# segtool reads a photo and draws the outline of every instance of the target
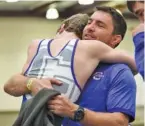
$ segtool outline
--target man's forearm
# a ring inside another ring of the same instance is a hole
[[[9,94],[15,96],[19,96],[29,93],[29,91],[26,86],[27,80],[28,82],[28,77],[26,77],[20,74],[17,74],[13,76],[5,83],[4,87],[4,91]]]
[[[80,122],[85,126],[128,126],[128,117],[123,114],[119,113],[110,113],[94,112],[87,109],[85,111],[85,116],[83,120]]]

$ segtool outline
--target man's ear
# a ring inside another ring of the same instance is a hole
[[[65,24],[62,24],[60,27],[59,31],[58,32],[60,35],[65,29]]]
[[[112,37],[112,42],[111,40],[110,45],[113,49],[114,48],[122,41],[122,36],[120,35],[115,35]]]

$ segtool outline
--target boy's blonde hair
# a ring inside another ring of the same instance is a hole
[[[62,22],[62,26],[64,23],[64,30],[68,32],[73,32],[81,39],[82,39],[82,35],[84,27],[86,26],[89,18],[90,17],[86,14],[76,14],[68,18]],[[58,32],[60,29],[59,27]]]

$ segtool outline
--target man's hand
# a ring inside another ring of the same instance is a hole
[[[31,91],[32,95],[34,95],[38,93],[41,89],[46,88],[52,89],[53,88],[52,85],[54,84],[59,86],[63,83],[62,82],[54,78],[49,78],[41,79],[33,78],[33,81],[31,87]]]
[[[84,126],[97,126],[95,125],[100,126],[127,126],[128,124],[128,116],[127,116],[124,114],[119,112],[109,113],[105,112],[107,113],[96,112],[86,109],[85,110],[85,114],[84,118],[80,123]],[[62,95],[59,95],[57,96],[53,99],[48,102],[48,109],[55,114],[56,114],[60,116],[65,117],[74,118],[74,111],[76,111],[77,110],[79,106],[71,102],[69,99]]]
[[[144,31],[144,23],[142,23],[138,25],[132,32],[133,37],[139,33]]]
[[[79,106],[73,103],[67,98],[63,95],[58,95],[60,96],[56,96],[55,98],[48,102],[48,108],[54,113],[60,116],[73,118],[74,116],[74,111],[76,111],[77,110]]]

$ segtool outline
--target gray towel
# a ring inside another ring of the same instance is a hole
[[[15,122],[14,122],[13,126],[61,126],[61,125],[63,118],[52,113],[48,110],[47,103],[48,101],[57,95],[59,95],[61,94],[57,91],[51,89],[47,89],[45,88],[43,89],[37,93],[37,95],[31,99],[27,101],[23,104],[19,113],[19,115]]]

